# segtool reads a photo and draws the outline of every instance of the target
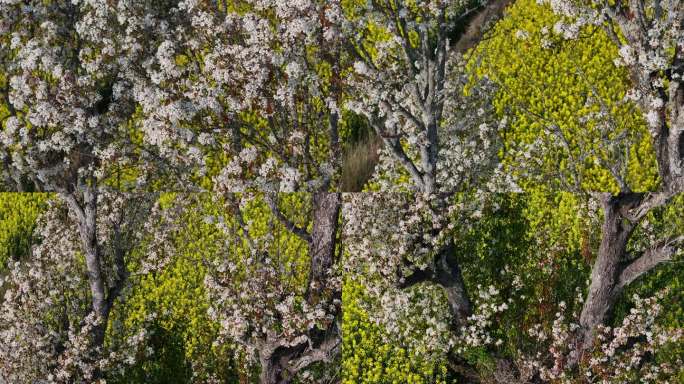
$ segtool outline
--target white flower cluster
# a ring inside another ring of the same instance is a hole
[[[485,287],[478,285],[474,304],[475,312],[467,318],[468,325],[461,327],[458,343],[456,350],[458,353],[462,353],[469,348],[490,346],[493,345],[498,346],[502,344],[502,340],[491,335],[491,327],[494,323],[496,315],[502,313],[508,309],[508,303],[501,299],[499,290],[493,286]]]
[[[658,317],[662,310],[661,302],[667,295],[668,291],[661,291],[654,297],[643,299],[637,295],[633,296],[634,306],[618,327],[600,326],[598,330],[593,348],[585,353],[585,362],[580,365],[580,375],[598,383],[611,383],[626,380],[634,375],[645,383],[657,383],[675,373],[677,368],[670,363],[662,362],[648,358],[664,347],[679,342],[684,336],[682,329],[671,328],[659,321]],[[577,367],[571,363],[576,335],[580,326],[571,320],[578,317],[576,312],[567,318],[565,302],[561,302],[549,333],[540,323],[529,329],[529,335],[540,344],[546,345],[547,350],[542,350],[533,355],[522,353],[518,364],[525,376],[532,377],[536,372],[544,380],[548,381],[569,379],[573,376],[572,369]]]

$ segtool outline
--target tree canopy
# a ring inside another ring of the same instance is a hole
[[[684,383],[684,53],[684,4],[679,0],[221,0],[108,1],[0,0],[0,383],[281,383]]]

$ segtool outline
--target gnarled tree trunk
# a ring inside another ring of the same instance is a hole
[[[260,354],[260,362],[261,366],[260,381],[261,384],[290,384],[293,378],[288,370],[288,363],[295,355],[303,350],[302,346],[298,346],[296,347],[280,347],[266,353]]]
[[[626,192],[614,196],[607,194],[602,197],[604,214],[601,243],[591,273],[589,290],[584,302],[580,318],[580,328],[575,347],[569,359],[570,365],[576,365],[582,358],[585,352],[593,348],[595,335],[597,327],[606,323],[613,311],[615,303],[626,287],[661,264],[671,260],[677,249],[684,241],[684,236],[679,236],[661,239],[655,242],[651,246],[636,257],[630,254],[627,247],[635,228],[651,210],[665,205],[675,194],[674,192],[644,193]]]

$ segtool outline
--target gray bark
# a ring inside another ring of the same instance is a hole
[[[92,343],[93,347],[103,347],[110,314],[115,301],[119,296],[124,287],[129,275],[126,263],[125,257],[134,245],[131,236],[141,228],[151,203],[156,195],[152,195],[135,200],[132,210],[126,209],[119,213],[117,221],[113,223],[114,227],[111,240],[113,250],[114,273],[111,284],[107,284],[106,277],[103,272],[103,253],[98,238],[97,227],[98,207],[99,201],[97,187],[94,182],[90,184],[83,183],[79,190],[71,192],[62,191],[62,196],[71,212],[75,216],[82,250],[84,255],[91,299],[91,309],[100,321],[91,331]],[[93,379],[102,378],[102,372],[96,369]]]
[[[328,362],[339,354],[340,349],[341,339],[338,332],[335,331],[313,336],[313,343],[307,342],[303,342],[293,346],[287,346],[277,341],[268,342],[261,347],[259,356],[261,368],[261,371],[259,379],[261,384],[288,384],[293,382],[298,372],[317,362]],[[312,344],[316,344],[312,348]]]
[[[620,213],[622,206],[620,197],[606,197],[603,202],[604,214],[604,220],[602,228],[602,237],[597,257],[592,268],[589,291],[580,316],[581,336],[582,349],[591,348],[593,341],[595,328],[606,321],[616,299],[615,287],[618,285],[621,262],[625,259],[627,252],[627,243],[633,230],[633,225],[624,223],[624,219]]]
[[[64,196],[70,209],[76,216],[78,228],[81,244],[85,259],[92,304],[92,311],[100,318],[101,323],[93,329],[93,341],[94,345],[103,345],[106,323],[108,319],[109,309],[107,303],[104,278],[103,278],[101,262],[101,251],[98,244],[97,229],[96,223],[98,198],[97,193],[96,186],[85,186],[81,194],[82,202],[78,202],[77,192],[70,193]]]
[[[261,366],[260,381],[261,384],[286,384],[290,383],[292,379],[287,370],[287,362],[292,356],[293,351],[289,350],[290,348],[282,348],[260,354],[260,362]]]
[[[315,193],[313,196],[313,224],[309,249],[311,260],[311,267],[312,281],[318,284],[322,284],[335,260],[335,253],[338,228],[339,216],[341,205],[341,195],[338,193]]]

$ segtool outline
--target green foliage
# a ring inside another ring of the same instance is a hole
[[[585,190],[617,191],[617,184],[603,163],[612,163],[628,153],[626,181],[634,190],[652,190],[657,184],[656,162],[647,128],[639,110],[633,104],[622,101],[630,86],[627,70],[614,66],[617,49],[600,27],[584,28],[578,39],[568,41],[556,36],[552,28],[559,19],[548,6],[539,5],[535,0],[519,0],[509,8],[507,16],[496,25],[490,39],[486,39],[473,53],[471,63],[474,78],[489,77],[501,87],[494,102],[498,115],[510,117],[510,127],[502,133],[505,148],[501,155],[506,166],[513,172],[525,177],[530,175],[517,170],[528,146],[539,140],[553,142],[553,151],[545,151],[541,160],[541,175],[545,183],[549,176],[564,175],[566,179],[574,177],[579,187]],[[604,139],[614,140],[624,134],[626,144],[607,148],[598,144]],[[608,117],[599,119],[594,117],[602,108],[608,113]],[[599,130],[599,126],[610,121],[608,133]],[[565,187],[554,177],[554,187]],[[592,154],[581,159],[581,152]],[[560,132],[564,140],[557,139]]]
[[[502,345],[491,350],[480,348],[468,351],[464,357],[484,371],[491,371],[494,367],[490,357],[497,354],[516,357],[518,349],[525,349],[529,342],[526,330],[534,324],[553,318],[559,302],[563,301],[572,304],[577,287],[583,287],[589,272],[589,265],[582,255],[583,246],[588,247],[585,236],[592,231],[592,223],[586,220],[579,198],[569,193],[553,193],[543,189],[538,189],[527,193],[494,195],[482,213],[482,217],[466,230],[456,235],[458,257],[464,270],[464,278],[471,295],[477,295],[478,286],[486,287],[492,285],[500,291],[502,299],[506,300],[509,309],[496,316],[492,336],[503,340]]]
[[[0,271],[4,269],[10,260],[18,260],[28,255],[30,251],[31,246],[35,240],[34,231],[37,219],[39,215],[46,207],[46,202],[49,197],[49,194],[35,193],[0,193]]]
[[[141,350],[137,363],[124,374],[113,381],[124,383],[175,383],[206,382],[212,377],[226,383],[237,382],[240,373],[235,366],[230,346],[213,345],[218,332],[218,325],[210,319],[207,313],[209,304],[204,285],[207,261],[218,254],[223,237],[216,227],[205,222],[204,215],[219,214],[220,206],[204,195],[193,203],[182,218],[182,228],[173,239],[177,251],[168,266],[161,271],[144,275],[135,284],[124,305],[119,306],[120,311],[113,315],[112,339],[121,340],[144,328],[151,331],[150,353]],[[161,197],[168,205],[178,203],[173,201],[176,196],[168,194]],[[142,255],[134,255],[132,263]]]
[[[421,358],[419,354],[412,350],[410,345],[399,345],[388,342],[384,339],[382,327],[370,320],[368,314],[360,304],[370,299],[364,292],[364,286],[350,279],[345,284],[343,290],[343,319],[342,332],[343,336],[342,379],[343,384],[373,384],[378,383],[389,384],[410,383],[414,384],[447,383],[447,367],[444,358],[433,361]]]

